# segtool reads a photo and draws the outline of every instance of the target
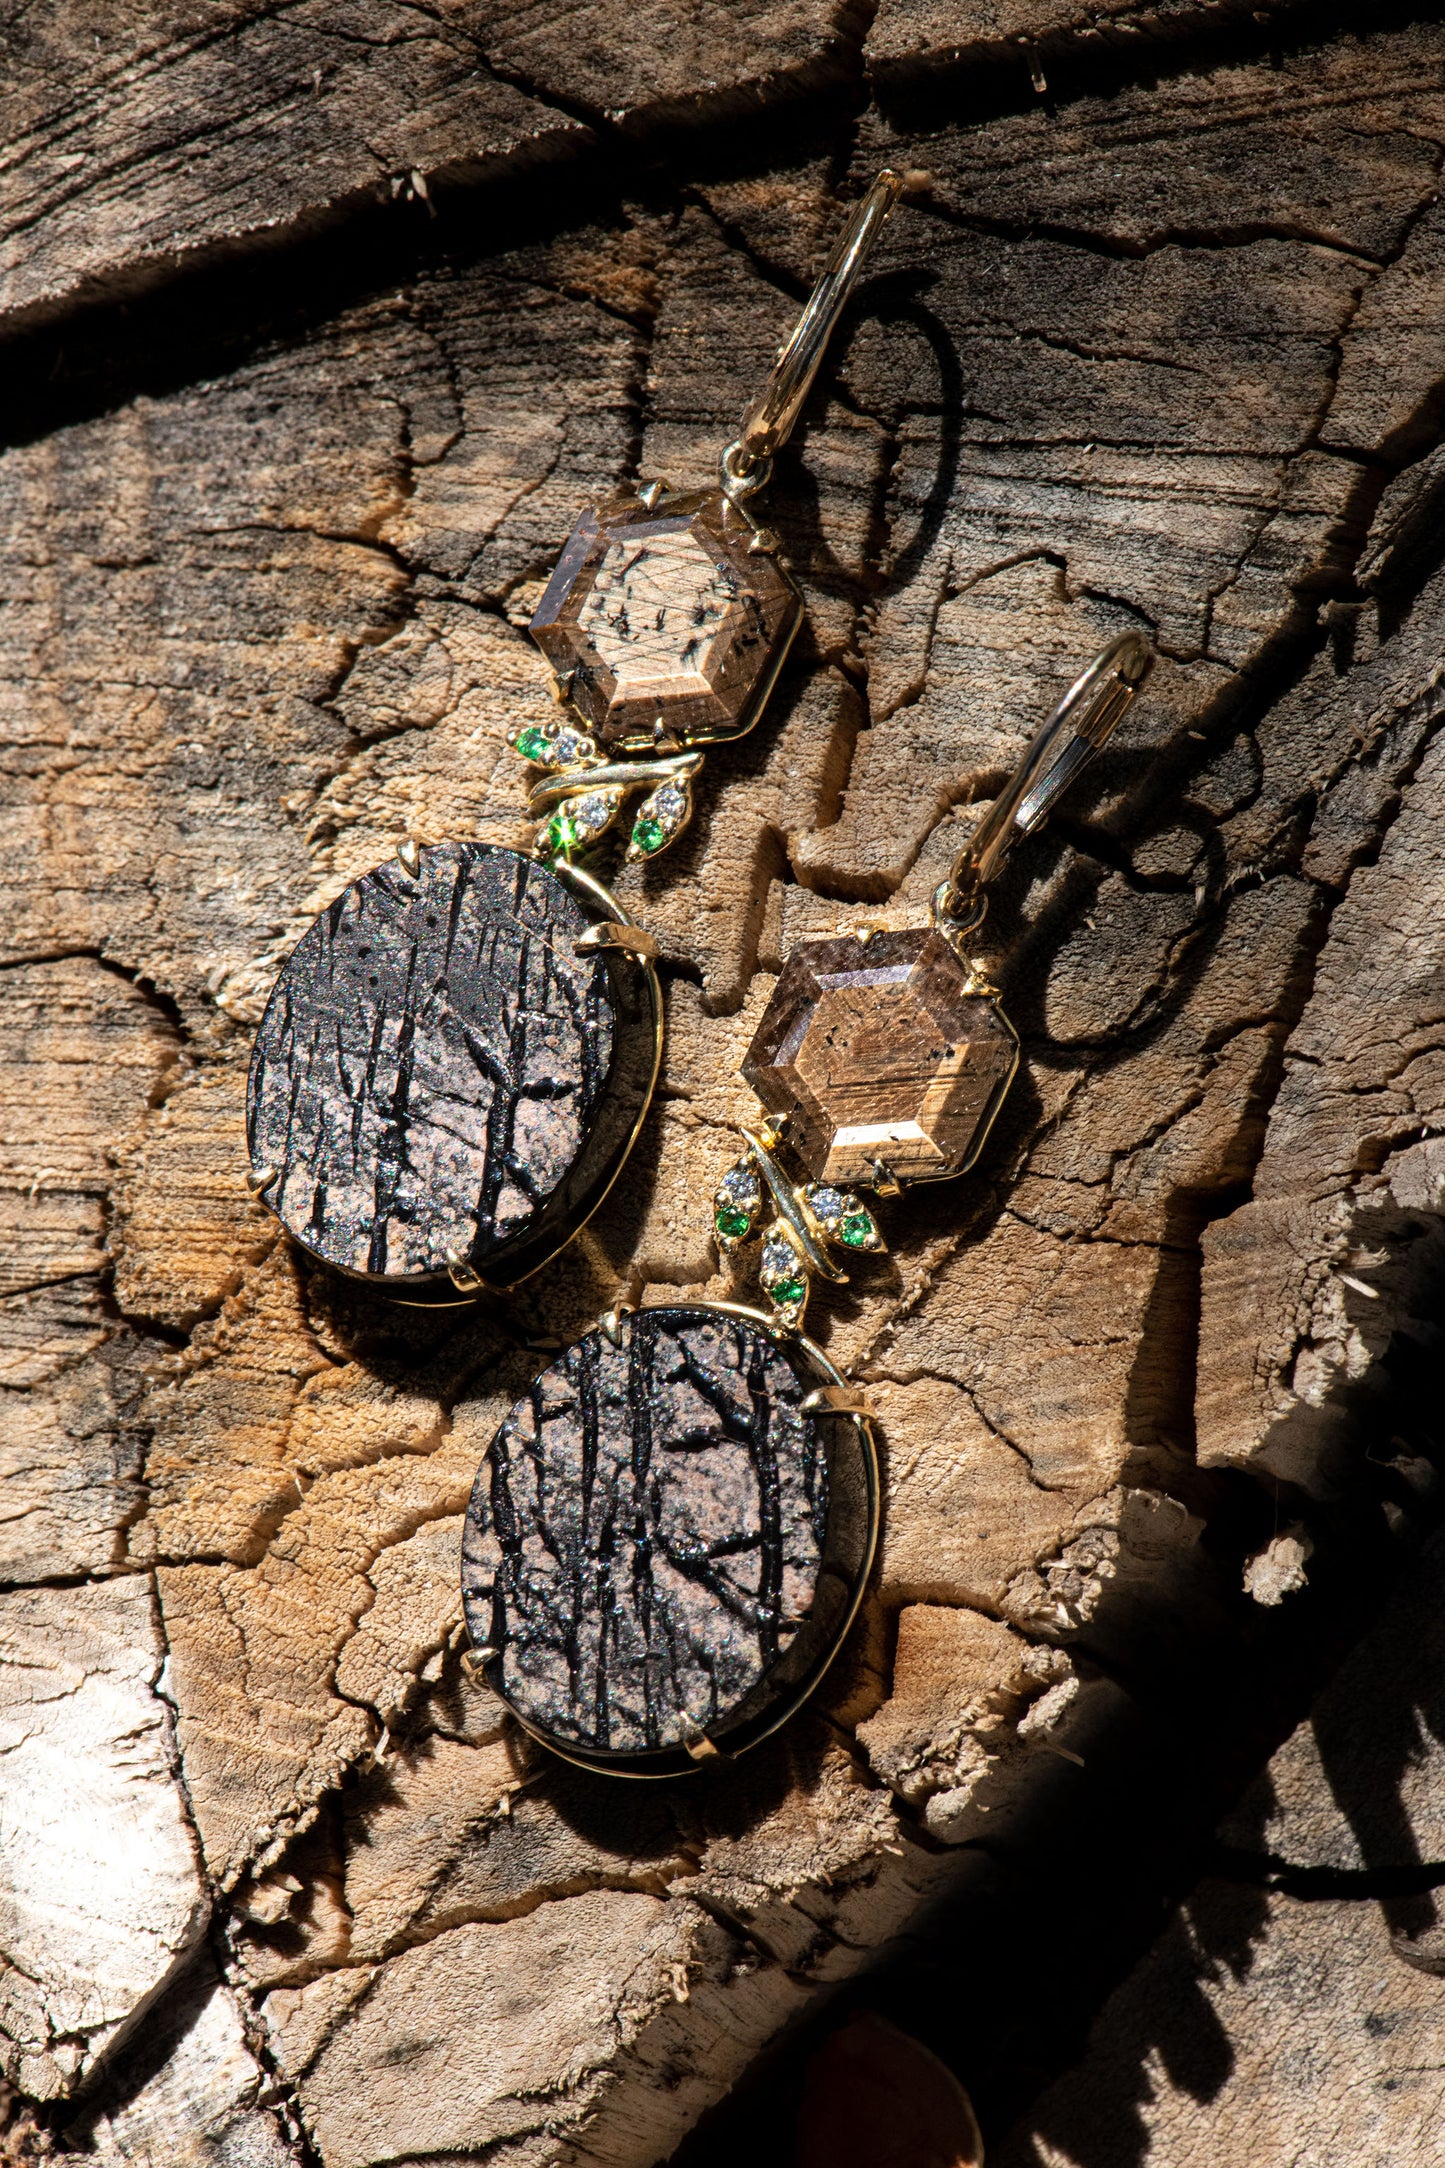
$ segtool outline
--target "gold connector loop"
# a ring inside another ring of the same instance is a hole
[[[949,877],[933,893],[932,916],[954,938],[977,928],[986,912],[986,887],[1000,871],[1015,841],[1039,826],[1056,800],[1113,734],[1153,665],[1154,651],[1146,637],[1131,630],[1111,641],[1073,684],[1031,742],[1021,764],[972,833]]]
[[[660,945],[656,937],[646,928],[628,922],[598,921],[576,938],[573,945],[576,954],[588,954],[609,951],[620,951],[652,961],[660,955]]]
[[[726,496],[736,505],[741,506],[743,500],[761,490],[771,478],[773,463],[771,456],[751,457],[740,438],[731,441],[720,454],[719,467],[721,486]]]
[[[789,437],[806,400],[826,348],[881,231],[905,187],[904,176],[886,168],[877,175],[844,228],[793,331],[781,349],[766,386],[744,413],[738,436],[725,448],[720,460],[721,487],[735,503],[761,490],[770,476],[773,457]]]
[[[866,1392],[860,1388],[845,1384],[819,1387],[808,1394],[800,1404],[800,1412],[807,1414],[855,1414],[871,1418],[874,1412]]]

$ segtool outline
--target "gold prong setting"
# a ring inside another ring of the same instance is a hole
[[[854,1414],[873,1418],[874,1411],[866,1390],[844,1383],[821,1386],[810,1392],[801,1402],[801,1412],[805,1414]]]
[[[629,863],[637,863],[658,855],[689,825],[694,811],[689,778],[683,775],[669,778],[652,790],[642,802],[634,818],[626,856]]]
[[[549,771],[563,770],[600,764],[601,756],[592,734],[560,719],[542,724],[522,723],[509,732],[508,743],[518,756],[530,764]]]
[[[591,954],[609,951],[620,951],[648,961],[655,961],[661,952],[657,938],[645,928],[628,922],[601,919],[576,938],[573,951],[578,954]]]
[[[692,1760],[699,1763],[726,1759],[722,1751],[694,1719],[684,1716],[680,1725],[682,1741],[686,1751]]]
[[[470,1263],[466,1254],[460,1244],[452,1244],[444,1251],[444,1260],[448,1276],[458,1292],[465,1294],[476,1294],[481,1292],[486,1284]]]
[[[729,1254],[737,1249],[755,1233],[762,1210],[763,1192],[758,1172],[749,1159],[742,1158],[726,1171],[714,1195],[714,1233],[720,1253]]]
[[[579,795],[563,800],[537,834],[536,847],[544,857],[570,859],[575,852],[586,850],[609,828],[622,808],[624,793],[622,789],[583,788]]]
[[[816,1183],[807,1183],[800,1192],[803,1203],[821,1232],[847,1249],[880,1252],[885,1246],[873,1215],[855,1193]]]
[[[748,1151],[725,1172],[714,1196],[713,1231],[719,1254],[728,1257],[761,1233],[762,1246],[758,1266],[759,1283],[781,1324],[790,1330],[800,1325],[815,1275],[843,1284],[848,1276],[829,1255],[829,1245],[844,1251],[881,1253],[887,1248],[872,1212],[855,1193],[812,1181],[796,1181],[778,1155],[783,1138],[770,1126],[758,1132],[741,1130]],[[773,1206],[773,1218],[764,1226],[767,1204]]]
[[[614,1348],[621,1348],[624,1338],[624,1321],[635,1310],[635,1304],[621,1300],[599,1317],[597,1327]]]
[[[764,1234],[758,1272],[759,1282],[780,1323],[789,1328],[797,1327],[801,1322],[811,1288],[809,1267],[795,1234],[785,1221],[778,1220]]]

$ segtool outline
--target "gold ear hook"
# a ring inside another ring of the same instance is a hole
[[[974,929],[984,917],[987,884],[999,873],[1016,838],[1037,828],[1059,796],[1110,738],[1152,667],[1155,653],[1146,637],[1131,630],[1109,643],[1075,682],[1031,742],[1020,765],[969,838],[950,875],[934,893],[931,907],[935,923],[954,936]]]
[[[886,168],[877,175],[842,232],[793,331],[781,349],[765,388],[744,413],[738,437],[725,448],[720,459],[721,488],[735,502],[765,486],[771,472],[773,455],[785,443],[806,400],[825,349],[883,227],[905,188],[904,175]]]

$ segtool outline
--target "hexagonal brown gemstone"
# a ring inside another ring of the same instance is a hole
[[[743,1075],[769,1112],[793,1117],[787,1135],[815,1179],[836,1183],[869,1183],[879,1161],[902,1182],[959,1173],[971,1162],[1017,1063],[1017,1039],[994,1000],[967,992],[968,968],[937,930],[919,929],[805,941],[790,955],[743,1063]]]
[[[610,746],[654,744],[657,724],[683,742],[738,736],[755,720],[801,617],[801,602],[785,573],[768,555],[749,551],[755,530],[718,490],[665,496],[651,512],[632,496],[586,510],[577,523],[529,627],[558,674],[576,670],[571,697],[599,735]]]

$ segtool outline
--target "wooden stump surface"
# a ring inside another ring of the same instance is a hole
[[[770,2038],[947,1884],[960,1845],[997,1840],[1132,1646],[1243,1596],[1244,1561],[1208,1541],[1230,1484],[1264,1485],[1292,1516],[1339,1490],[1390,1349],[1438,1272],[1445,1093],[1442,416],[1445,412],[1445,33],[1405,12],[1010,4],[632,6],[51,5],[10,14],[0,204],[0,332],[11,366],[0,474],[0,728],[6,759],[0,1118],[4,1817],[0,1817],[0,2027],[10,2082],[116,2161],[646,2163],[664,2156]],[[1104,638],[1142,625],[1161,660],[1118,741],[1012,866],[979,943],[1025,1041],[1022,1077],[977,1174],[888,1208],[889,1258],[812,1312],[830,1355],[873,1393],[887,1457],[885,1541],[864,1617],[817,1707],[748,1762],[684,1785],[614,1790],[530,1751],[461,1664],[456,1552],[481,1448],[537,1364],[525,1336],[572,1336],[612,1300],[722,1295],[705,1205],[752,1101],[735,1069],[791,943],[845,924],[910,925],[1033,727]],[[704,484],[859,187],[885,161],[913,178],[767,503],[807,602],[807,627],[759,731],[708,761],[688,839],[618,887],[666,949],[667,1066],[645,1140],[594,1229],[495,1317],[390,1312],[304,1270],[245,1188],[241,1106],[250,1033],[280,962],[316,910],[405,837],[519,840],[522,790],[505,731],[554,711],[525,621],[581,502],[641,474]]]

